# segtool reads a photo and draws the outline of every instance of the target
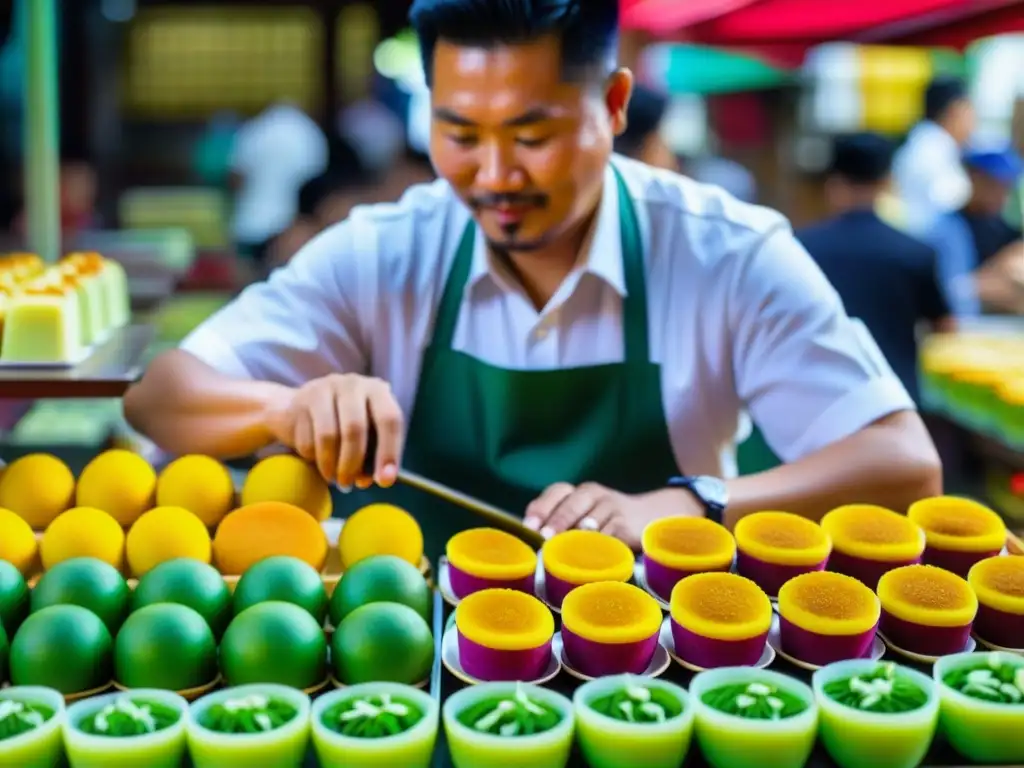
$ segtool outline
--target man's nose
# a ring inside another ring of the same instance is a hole
[[[525,174],[517,161],[513,147],[504,142],[494,141],[482,146],[477,182],[479,187],[491,192],[511,192],[523,189],[525,180]]]

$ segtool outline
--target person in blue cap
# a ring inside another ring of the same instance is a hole
[[[1008,224],[1003,214],[1010,195],[1024,171],[1024,162],[1008,145],[994,148],[977,148],[966,151],[963,161],[972,183],[972,193],[966,205],[959,211],[941,216],[927,237],[939,255],[938,267],[941,281],[956,315],[962,317],[976,316],[985,311],[1019,313],[1024,311],[1024,286],[1019,275],[1014,276],[1024,262],[1024,244],[1021,239],[1021,231]]]

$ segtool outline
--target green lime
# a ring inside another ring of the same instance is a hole
[[[356,609],[345,618],[336,629],[332,641],[332,661],[337,679],[344,684],[351,685],[366,682],[393,682],[416,685],[429,677],[434,657],[434,641],[429,627],[423,617],[407,606],[395,603],[376,602]]]
[[[179,558],[163,562],[145,574],[139,581],[133,594],[133,610],[138,610],[152,604],[169,603],[184,605],[198,612],[207,621],[216,639],[221,637],[232,617],[231,594],[222,575],[211,565],[189,558]]]
[[[256,683],[276,683],[306,690],[320,684],[326,679],[327,644],[323,627],[305,610],[291,603],[270,600],[248,608],[233,619],[223,637],[220,650],[221,668],[228,684],[234,686]]]
[[[0,686],[8,680],[8,664],[10,648],[7,634],[1,622],[0,625]]]
[[[186,606],[168,603],[150,605],[131,614],[122,627],[115,640],[114,653],[115,679],[123,686],[129,688],[152,688],[174,691],[180,691],[205,685],[213,681],[217,674],[217,648],[213,634],[205,619],[196,611]]]
[[[30,606],[30,592],[26,582],[20,571],[10,563],[6,561],[0,561],[0,622],[6,629],[9,634],[13,634],[28,614]]]
[[[33,613],[24,621],[11,642],[10,655],[10,677],[13,685],[30,685],[48,687],[65,694],[78,693],[108,684],[111,679],[113,642],[109,631],[101,619],[89,610],[77,605],[54,605]]]
[[[426,621],[430,621],[431,593],[425,578],[415,566],[395,556],[382,555],[369,557],[358,562],[345,572],[331,597],[330,608],[331,624],[336,628],[353,611],[365,605],[378,602],[388,602],[402,604],[414,610]]]
[[[88,609],[101,618],[111,633],[115,634],[128,614],[131,596],[126,581],[114,567],[98,559],[82,557],[64,561],[56,565],[43,575],[32,591],[31,604],[32,613],[56,605],[75,605]]]
[[[266,558],[252,565],[241,577],[234,591],[233,600],[235,615],[239,614],[248,608],[263,602],[276,601],[292,603],[306,610],[322,626],[326,617],[328,600],[321,576],[312,566],[296,558],[284,556],[275,556]]]

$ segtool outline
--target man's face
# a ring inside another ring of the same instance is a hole
[[[972,169],[971,173],[972,189],[972,207],[979,212],[993,216],[1001,214],[1004,210],[1012,190],[1010,185],[988,174]]]
[[[563,77],[560,44],[554,36],[528,43],[488,48],[459,46],[440,39],[435,49],[433,67],[431,157],[436,170],[472,210],[487,239],[497,248],[514,252],[540,249],[571,230],[591,213],[598,198],[615,135],[622,130],[632,80],[627,72],[616,73],[608,84],[565,81]]]
[[[961,147],[967,144],[975,131],[976,123],[976,114],[970,99],[962,98],[950,105],[946,122],[947,129]]]

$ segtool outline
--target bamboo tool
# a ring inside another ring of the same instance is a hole
[[[477,498],[470,496],[450,487],[403,468],[399,468],[397,478],[398,482],[444,500],[450,503],[464,508],[486,519],[492,523],[514,534],[532,546],[539,548],[545,541],[538,531],[527,528],[520,517]],[[368,475],[373,475],[373,465],[376,452],[376,435],[371,433],[367,446],[364,472]]]
[[[24,176],[28,247],[49,263],[59,258],[61,236],[59,190],[59,104],[57,59],[57,39],[56,0],[33,0],[22,5],[25,16],[26,51],[24,142],[25,166]]]

